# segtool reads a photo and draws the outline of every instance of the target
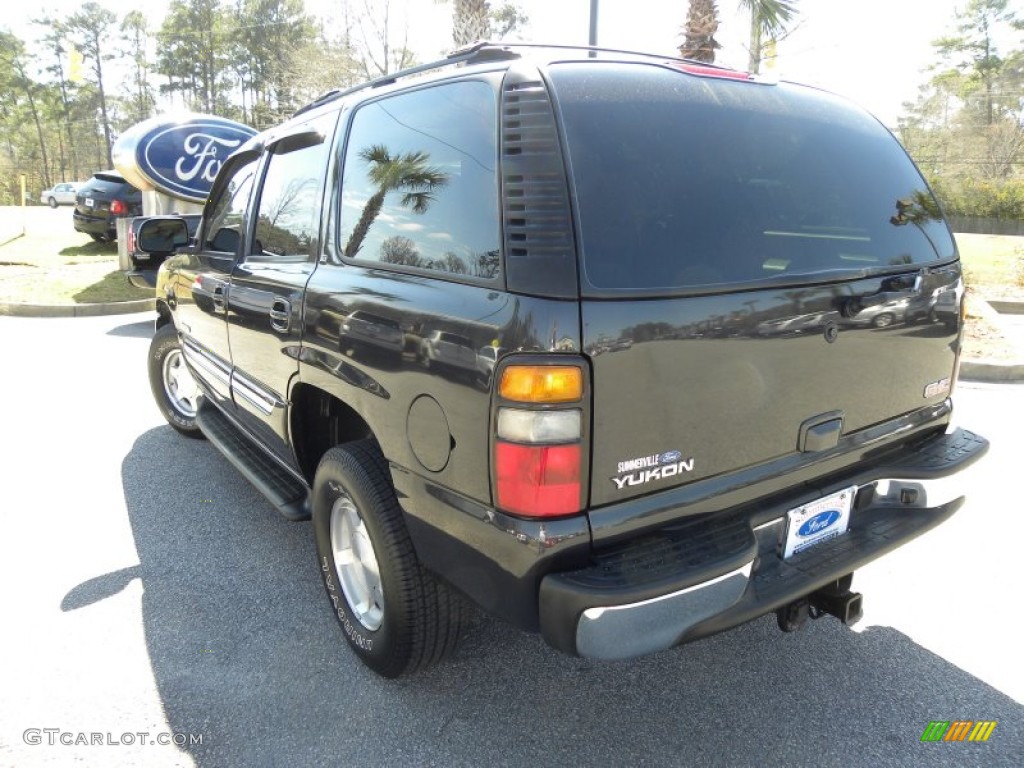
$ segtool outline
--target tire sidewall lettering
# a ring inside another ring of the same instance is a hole
[[[332,607],[343,630],[351,642],[360,649],[369,652],[373,652],[373,639],[367,636],[355,626],[354,622],[348,613],[348,605],[345,597],[338,587],[340,583],[334,566],[325,555],[321,557],[321,576],[329,597],[332,603]]]

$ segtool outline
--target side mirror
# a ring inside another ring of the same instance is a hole
[[[137,249],[153,255],[172,255],[177,249],[189,246],[189,235],[187,223],[184,219],[175,217],[150,218],[142,224],[136,237]]]

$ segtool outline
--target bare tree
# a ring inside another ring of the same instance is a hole
[[[362,65],[367,79],[389,74],[406,68],[413,63],[414,57],[408,46],[408,22],[402,24],[400,31],[396,32],[392,11],[391,0],[378,0],[374,4],[368,0],[363,0],[364,12],[360,17],[358,23],[362,39]],[[397,33],[401,38],[401,45],[396,46],[392,39]]]
[[[47,30],[40,41],[51,58],[51,64],[45,67],[45,71],[52,75],[56,80],[60,99],[59,108],[56,109],[63,132],[58,131],[58,136],[63,136],[59,144],[61,155],[61,170],[62,180],[66,180],[65,172],[69,167],[71,179],[78,179],[79,173],[75,139],[71,128],[72,98],[75,85],[70,80],[70,72],[65,72],[64,63],[69,52],[66,40],[67,34],[64,24],[55,18],[44,17],[33,20],[33,24],[37,25]],[[66,139],[67,158],[63,157]]]
[[[107,167],[112,167],[111,146],[111,130],[103,74],[103,63],[113,58],[107,48],[112,45],[111,28],[116,26],[117,17],[114,12],[91,0],[82,5],[80,10],[67,20],[66,27],[82,56],[89,64],[94,77],[98,92],[102,126],[104,135]]]
[[[150,32],[146,15],[141,10],[132,10],[124,18],[120,27],[126,36],[127,45],[120,53],[132,61],[132,79],[128,109],[128,120],[133,123],[146,119],[151,115],[155,101],[149,79],[149,60],[148,51]]]

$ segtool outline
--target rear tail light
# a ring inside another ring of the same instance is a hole
[[[561,516],[578,512],[580,508],[580,478],[581,448],[579,444],[567,445],[529,446],[497,441],[495,455],[499,508],[515,514],[531,517],[546,517]]]
[[[573,442],[579,440],[581,435],[581,413],[578,409],[563,410],[534,411],[508,408],[500,408],[498,412],[497,427],[497,438],[530,444]]]
[[[127,208],[124,202],[116,199],[111,201],[110,208],[110,213],[117,215],[126,213]]]
[[[959,379],[962,357],[962,342],[967,316],[967,298],[965,286],[963,279],[961,278],[953,289],[955,292],[959,322],[957,330],[960,338],[960,343],[958,344],[953,371],[950,384],[949,396],[952,397]]]
[[[496,505],[502,510],[525,517],[559,517],[578,513],[583,508],[584,424],[584,373],[582,365],[513,365],[505,366],[501,373],[498,393],[500,397],[494,424],[494,476]]]
[[[578,401],[582,396],[582,387],[583,377],[581,368],[574,366],[510,365],[501,373],[500,392],[503,398],[519,402],[536,403],[553,403]]]

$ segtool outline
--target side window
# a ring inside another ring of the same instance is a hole
[[[499,270],[500,218],[498,203],[496,94],[491,85],[481,81],[465,81],[432,87],[383,99],[361,107],[353,117],[344,159],[338,251],[345,258],[411,267],[482,279],[495,279]]]
[[[316,126],[310,126],[310,132],[296,137],[296,141],[284,139],[272,148],[267,163],[267,168],[260,193],[254,235],[247,260],[304,261],[309,257],[311,244],[318,234],[322,183],[325,173],[329,141],[312,139]],[[332,115],[329,119],[323,119],[321,127],[328,131],[337,117]]]
[[[202,249],[206,250],[233,254],[237,253],[244,225],[246,207],[252,186],[257,165],[257,158],[240,164],[235,170],[231,178],[221,190],[221,196],[214,203],[204,225]]]

